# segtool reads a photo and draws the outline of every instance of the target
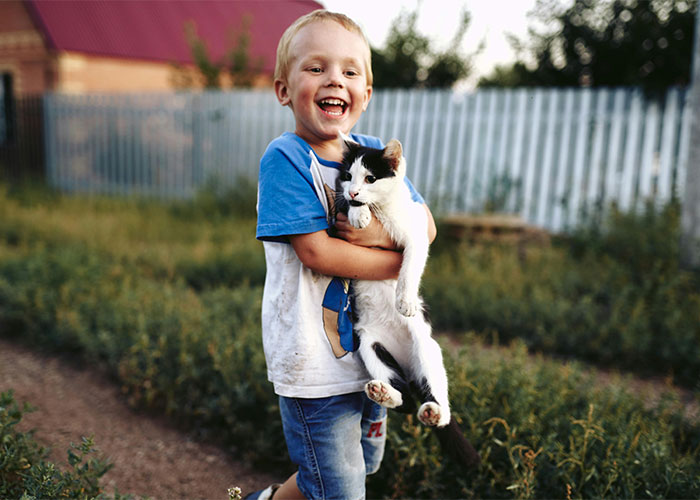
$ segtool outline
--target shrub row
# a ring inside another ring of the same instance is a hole
[[[68,470],[62,470],[48,459],[48,451],[36,442],[31,431],[20,431],[17,427],[25,413],[33,411],[27,403],[20,407],[11,390],[0,393],[0,498],[28,500],[42,498],[107,499],[100,485],[100,478],[111,468],[111,464],[100,458],[93,457],[94,438],[84,437],[80,445],[72,445],[67,452]],[[115,493],[111,498],[117,499],[132,498]]]
[[[237,269],[221,284],[216,270],[195,284],[198,271],[209,269],[211,255],[226,256],[216,265],[241,267],[239,257],[250,260],[251,248],[239,243],[227,247],[220,241],[239,237],[234,231],[253,227],[244,221],[222,222],[210,227],[201,219],[189,220],[179,209],[165,216],[153,206],[122,207],[124,217],[94,204],[80,223],[60,222],[82,211],[69,207],[60,220],[54,210],[23,209],[8,200],[0,200],[0,333],[40,346],[80,353],[88,362],[105,364],[116,377],[133,404],[157,409],[235,449],[241,458],[285,472],[288,466],[276,400],[266,376],[259,329],[261,287],[259,264],[251,263],[253,279]],[[409,418],[391,414],[386,456],[381,471],[370,480],[371,497],[529,497],[596,496],[692,498],[700,496],[700,426],[679,416],[677,401],[670,395],[655,408],[645,408],[639,398],[584,374],[580,367],[530,359],[524,346],[489,350],[467,337],[463,351],[447,358],[454,412],[485,461],[480,469],[464,472],[443,460],[432,435]],[[565,282],[588,284],[583,273],[568,270],[570,255],[553,249],[530,253],[524,262],[497,247],[461,247],[459,252],[437,250],[436,260],[444,267],[431,268],[430,275],[445,272],[443,288],[462,286],[452,275],[460,275],[472,285],[456,291],[480,290],[482,301],[454,302],[464,313],[481,308],[496,319],[499,310],[489,300],[512,301],[514,310],[529,314],[518,302],[536,297],[543,315],[559,295],[547,289],[559,273]],[[156,237],[140,229],[133,212],[148,212]],[[124,240],[107,246],[108,238],[100,233],[106,225]],[[432,297],[433,321],[439,324],[441,302]],[[173,226],[165,233],[161,226],[164,220]],[[444,307],[443,316],[448,318],[452,307]],[[489,285],[499,293],[486,294]],[[550,338],[542,326],[541,338]],[[577,286],[560,286],[565,291]]]
[[[437,240],[423,283],[423,291],[435,329],[445,331],[477,331],[488,339],[494,334],[505,341],[522,338],[531,350],[563,355],[644,374],[671,375],[676,382],[700,390],[700,282],[697,275],[679,268],[680,225],[678,204],[671,203],[662,210],[654,207],[636,215],[612,211],[606,219],[592,221],[550,247],[531,247],[525,251],[509,245],[454,243],[443,236]],[[170,285],[183,281],[197,292],[247,283],[255,287],[264,283],[265,265],[261,245],[254,240],[254,188],[245,181],[231,191],[213,186],[194,199],[165,206],[154,203],[98,199],[89,201],[19,191],[17,197],[0,196],[0,236],[14,252],[37,248],[56,249],[79,244],[109,255],[124,265],[138,266],[141,274]]]
[[[159,409],[187,424],[218,436],[224,430],[222,443],[253,452],[243,458],[279,457],[284,455],[284,444],[266,437],[265,433],[254,432],[257,428],[275,429],[280,426],[275,400],[267,381],[259,327],[261,288],[245,286],[236,289],[216,288],[197,293],[182,283],[168,284],[143,277],[136,269],[78,247],[64,247],[59,250],[41,250],[26,256],[0,261],[0,335],[15,337],[44,348],[81,353],[90,363],[103,363],[117,376],[132,404]]]
[[[584,372],[580,366],[531,358],[522,342],[507,349],[492,349],[468,342],[458,355],[448,358],[452,406],[466,433],[479,450],[483,461],[481,468],[466,472],[440,460],[438,447],[430,432],[410,418],[403,419],[393,414],[385,459],[377,476],[370,479],[373,494],[392,497],[467,498],[639,498],[643,497],[682,498],[696,495],[700,486],[698,458],[700,443],[700,427],[683,421],[677,412],[679,402],[670,395],[655,409],[647,410],[638,397],[625,390],[623,384],[604,384],[593,374]]]
[[[259,332],[260,288],[246,285],[195,292],[183,283],[159,283],[112,259],[78,247],[66,247],[58,251],[41,250],[0,262],[0,334],[17,336],[34,344],[79,352],[91,363],[105,363],[115,374],[133,404],[158,409],[235,449],[239,457],[280,470],[288,466],[276,401],[266,377]],[[614,389],[599,387],[576,366],[562,366],[541,360],[532,362],[523,346],[502,350],[486,350],[468,342],[468,348],[448,359],[454,411],[485,461],[479,470],[463,472],[443,460],[432,435],[409,418],[391,415],[389,444],[382,469],[370,482],[370,496],[451,498],[458,497],[561,497],[569,490],[575,496],[667,497],[688,498],[700,495],[700,428],[677,417],[677,407],[669,402],[648,411],[637,398]]]
[[[432,322],[438,330],[494,332],[503,340],[522,338],[532,350],[565,355],[644,374],[671,375],[676,382],[700,390],[700,287],[696,273],[680,270],[678,254],[679,226],[678,206],[670,205],[660,212],[650,209],[640,214],[621,214],[613,211],[605,223],[584,227],[569,239],[555,243],[553,247],[530,247],[525,252],[513,246],[458,243],[438,245],[430,262],[423,283],[423,292],[430,309]]]

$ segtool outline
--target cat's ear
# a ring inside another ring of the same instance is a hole
[[[402,152],[402,146],[400,142],[396,139],[391,139],[387,144],[383,152],[383,157],[388,163],[392,169],[392,170],[397,171],[401,163],[403,155]]]
[[[341,131],[339,131],[338,137],[344,145],[345,149],[349,149],[353,146],[357,146],[358,144],[357,142],[352,139],[349,135],[347,135]]]

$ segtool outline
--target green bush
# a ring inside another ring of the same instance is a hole
[[[276,400],[267,380],[259,326],[261,289],[244,285],[236,289],[218,288],[197,294],[182,283],[165,284],[141,277],[134,270],[76,247],[57,252],[40,251],[28,257],[0,262],[0,334],[21,337],[23,341],[61,351],[79,352],[92,361],[105,363],[118,376],[132,404],[160,409],[184,423],[216,436],[219,442],[239,448],[245,457],[247,450],[255,450],[249,458],[284,457],[284,443],[252,431],[260,425],[270,429],[280,429]]]
[[[382,469],[370,479],[370,496],[398,498],[638,498],[693,498],[700,494],[700,427],[681,420],[677,411],[681,403],[669,395],[656,409],[646,409],[638,397],[622,389],[622,384],[603,384],[592,374],[587,374],[578,366],[530,358],[523,343],[507,349],[490,349],[468,342],[457,355],[448,358],[452,408],[466,435],[480,452],[483,462],[479,468],[465,471],[443,460],[436,439],[413,419],[390,414],[389,438]]]
[[[423,281],[423,291],[434,326],[438,330],[494,332],[503,340],[522,338],[532,350],[566,355],[598,364],[646,374],[671,375],[677,382],[693,388],[700,379],[700,287],[695,274],[679,269],[677,245],[679,234],[677,208],[673,204],[658,213],[651,209],[641,214],[621,214],[613,211],[604,228],[582,228],[571,238],[550,247],[530,247],[525,252],[513,246],[490,244],[472,245],[461,243],[436,247]]]
[[[33,410],[26,402],[23,407],[16,403],[12,390],[0,393],[0,498],[20,498],[25,499],[48,498],[70,498],[83,499],[106,498],[99,483],[100,479],[113,465],[99,458],[92,457],[94,445],[93,439],[84,437],[80,445],[72,445],[67,453],[68,463],[68,470],[62,471],[53,463],[48,460],[48,451],[36,442],[31,431],[27,432],[18,431],[17,427],[25,413]],[[124,498],[117,493],[113,498]]]

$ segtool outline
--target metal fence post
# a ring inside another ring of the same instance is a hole
[[[700,268],[700,8],[698,8],[696,16],[693,64],[691,88],[689,94],[691,116],[689,150],[686,162],[685,193],[682,208],[681,260],[684,267]]]

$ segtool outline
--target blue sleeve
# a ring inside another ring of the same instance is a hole
[[[258,215],[256,237],[261,240],[269,241],[288,242],[287,235],[311,233],[329,228],[325,211],[315,191],[309,165],[310,159],[302,148],[285,148],[273,142],[261,159],[258,190]]]
[[[415,188],[411,182],[408,178],[409,177],[405,177],[404,179],[411,193],[412,199],[416,202],[420,203],[421,204],[425,204],[425,201],[418,191]]]

